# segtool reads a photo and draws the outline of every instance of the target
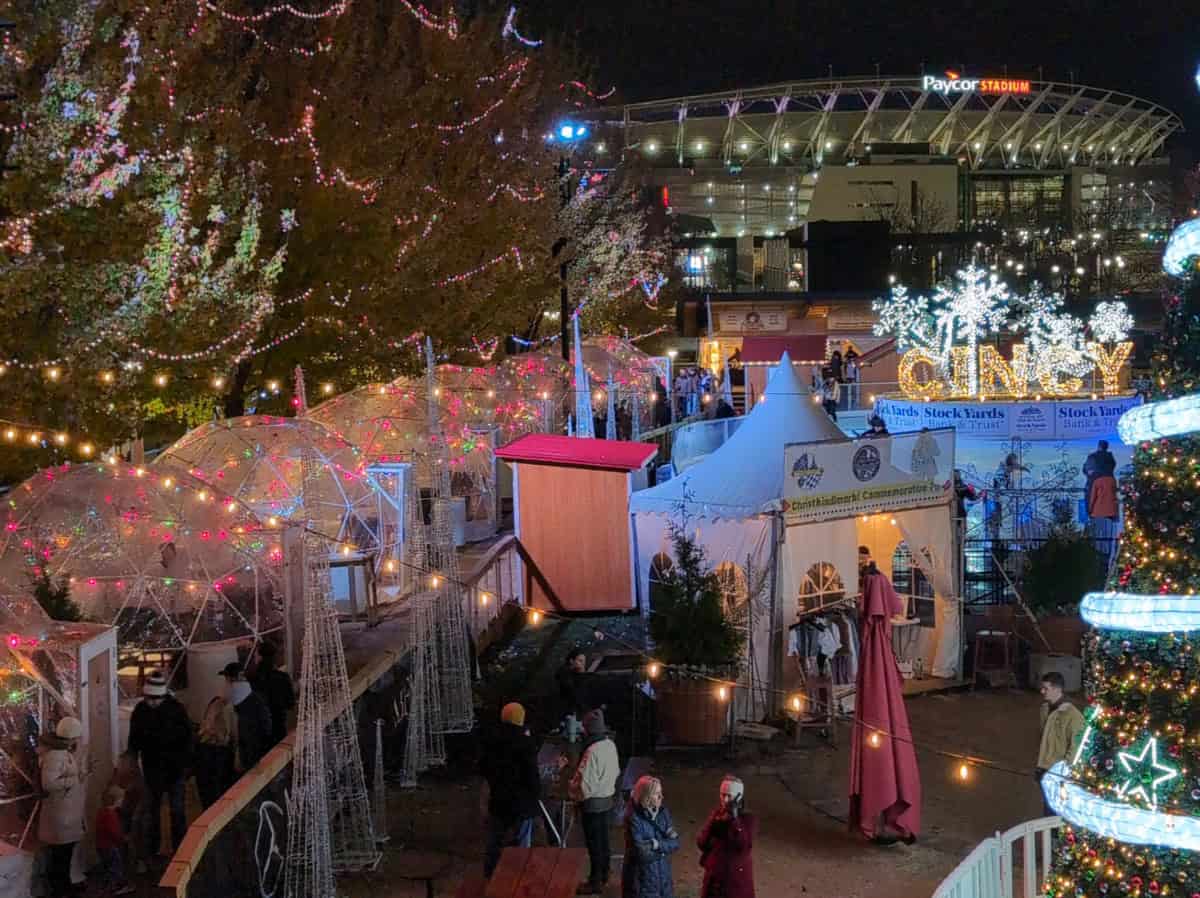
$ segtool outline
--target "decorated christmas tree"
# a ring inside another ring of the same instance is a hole
[[[1168,320],[1154,360],[1154,381],[1146,404],[1126,414],[1118,425],[1123,441],[1135,446],[1132,475],[1122,483],[1126,526],[1107,592],[1086,595],[1080,610],[1094,628],[1085,641],[1086,726],[1074,757],[1053,767],[1042,781],[1047,800],[1067,824],[1044,889],[1048,898],[1083,896],[1200,896],[1200,662],[1200,547],[1196,543],[1200,487],[1200,281],[1194,249],[1179,257],[1196,222],[1188,222],[1173,235],[1163,267],[1183,280],[1178,295],[1170,299]]]

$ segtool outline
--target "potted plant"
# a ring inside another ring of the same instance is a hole
[[[705,551],[680,525],[671,525],[671,541],[674,556],[672,564],[659,574],[652,595],[649,629],[655,658],[666,668],[655,686],[658,701],[659,732],[667,742],[678,744],[715,744],[725,738],[730,694],[724,702],[717,697],[718,687],[713,678],[735,681],[744,637],[726,612],[725,594],[719,576],[708,564]]]
[[[1079,603],[1083,595],[1103,588],[1106,574],[1104,558],[1086,535],[1070,524],[1062,524],[1052,529],[1049,538],[1028,555],[1023,576],[1022,596],[1030,610],[1035,616],[1053,654],[1079,656],[1086,625],[1079,614]],[[1041,641],[1034,636],[1035,651],[1042,648]]]

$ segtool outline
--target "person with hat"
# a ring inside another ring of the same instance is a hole
[[[618,751],[609,734],[602,709],[593,709],[584,716],[585,749],[568,788],[568,795],[578,803],[590,864],[589,880],[577,889],[577,894],[600,894],[608,882],[611,858],[609,831],[609,818],[615,802],[616,787],[620,772]]]
[[[73,717],[64,717],[58,721],[53,734],[44,734],[39,741],[40,784],[43,792],[38,823],[38,838],[48,849],[47,877],[50,898],[66,898],[76,893],[70,879],[73,853],[85,830],[85,774],[81,772],[77,756],[82,730],[81,722]]]
[[[873,414],[869,420],[870,429],[861,435],[865,438],[879,438],[891,436],[886,423],[878,414]]]
[[[484,743],[479,768],[489,788],[487,807],[488,824],[484,861],[484,875],[490,878],[504,846],[530,848],[540,795],[540,780],[536,746],[525,725],[525,708],[517,702],[505,704],[501,712],[501,721]]]
[[[296,702],[294,687],[290,676],[278,666],[278,647],[274,642],[264,641],[258,647],[258,664],[250,679],[252,688],[265,699],[271,716],[271,746],[277,744],[287,735],[288,717]]]
[[[242,664],[230,661],[220,672],[227,682],[225,698],[233,708],[236,718],[236,746],[235,769],[239,772],[244,772],[255,766],[272,746],[272,720],[270,710],[264,698],[253,691],[250,684],[244,677]]]
[[[752,850],[757,821],[755,816],[744,812],[744,782],[733,775],[726,775],[720,785],[718,806],[710,815],[697,837],[697,844],[701,853],[700,865],[704,870],[700,898],[755,898],[752,858]]]
[[[193,734],[192,725],[183,706],[168,690],[166,678],[162,671],[154,670],[147,675],[143,688],[143,697],[131,715],[127,754],[140,761],[146,786],[146,801],[143,806],[147,844],[147,858],[154,858],[161,851],[161,819],[160,810],[163,797],[167,796],[170,813],[172,849],[178,848],[186,833],[187,823],[185,812],[185,780],[192,760]]]

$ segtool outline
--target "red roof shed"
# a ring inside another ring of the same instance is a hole
[[[637,606],[629,502],[635,485],[644,485],[645,470],[657,452],[655,445],[531,433],[496,451],[497,456],[513,465],[515,532],[541,576],[526,579],[530,606],[548,609],[553,604],[537,580],[544,578],[566,612],[627,611]]]

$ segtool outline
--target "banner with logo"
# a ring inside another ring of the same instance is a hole
[[[754,308],[747,310],[719,310],[716,315],[719,333],[736,333],[751,334],[765,332],[785,332],[788,326],[787,319],[787,312],[785,308]]]
[[[886,421],[889,430],[901,432],[912,430],[952,427],[962,436],[1042,440],[1094,439],[1115,437],[1117,422],[1124,412],[1141,403],[1140,397],[1127,396],[1094,399],[1066,399],[982,402],[977,401],[925,402],[899,398],[881,398],[876,401],[874,411]]]
[[[871,439],[788,444],[784,453],[784,512],[788,524],[805,523],[937,505],[951,501],[956,433],[952,430],[929,430],[921,432]]]

